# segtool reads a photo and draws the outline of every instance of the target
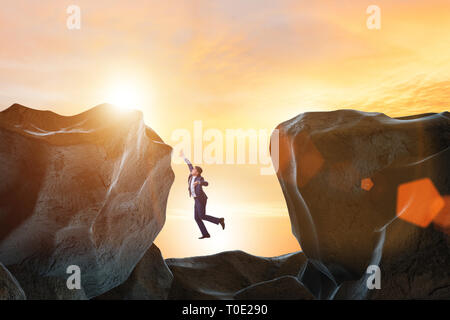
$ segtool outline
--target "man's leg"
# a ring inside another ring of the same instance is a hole
[[[202,219],[210,222],[215,224],[219,224],[221,220],[222,219],[212,216],[206,215],[206,207],[207,199],[204,199],[202,205]]]
[[[195,201],[194,209],[195,213],[195,220],[197,223],[201,232],[203,237],[208,237],[210,236],[202,220],[202,217],[205,210],[204,211],[204,206],[200,199],[196,198]]]

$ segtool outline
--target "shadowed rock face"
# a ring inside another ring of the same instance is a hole
[[[0,300],[25,300],[26,298],[25,294],[23,290],[17,281],[11,273],[0,263]]]
[[[342,283],[336,294],[335,299],[359,299],[365,295],[365,299],[450,299],[450,239],[431,227],[422,231],[416,230],[417,234],[417,242],[411,243],[415,245],[403,247],[403,252],[394,256],[383,256],[380,263],[381,279],[381,290],[366,290],[367,275],[356,281],[349,281]],[[397,222],[394,222],[386,237],[386,243],[390,243],[390,237],[395,235],[398,228],[407,228],[416,229],[411,225],[407,226],[403,225],[393,225]]]
[[[261,286],[237,296],[236,298],[255,299],[261,298],[261,287],[267,287],[266,294],[272,294],[272,299],[277,299],[277,291],[270,290],[271,284],[262,283],[268,281],[284,276],[295,276],[302,265],[306,260],[302,252],[295,253],[273,258],[263,258],[250,255],[241,251],[231,251],[208,256],[197,257],[178,259],[167,259],[166,261],[174,276],[172,287],[168,299],[233,299],[235,295],[239,291],[256,284],[261,283]],[[304,288],[297,290],[305,293]],[[287,284],[283,281],[286,288],[291,283]]]
[[[280,164],[277,173],[288,207],[293,230],[308,260],[298,277],[319,298],[329,298],[338,293],[339,298],[363,298],[367,296],[365,272],[368,265],[379,265],[382,272],[382,289],[369,294],[368,298],[402,298],[400,290],[408,290],[417,292],[406,297],[424,298],[437,296],[437,292],[446,292],[439,297],[449,297],[447,288],[450,281],[450,251],[448,229],[442,222],[448,223],[448,206],[443,208],[441,203],[450,193],[450,113],[430,114],[394,119],[378,113],[366,113],[348,110],[329,112],[305,113],[279,125],[279,156],[272,154],[274,162]],[[400,186],[428,179],[440,197],[426,205],[428,190],[418,189],[411,193],[403,206]],[[441,210],[439,224],[436,217],[423,225],[419,225],[437,206]],[[394,293],[395,283],[403,279],[403,288]],[[420,294],[419,289],[426,281],[428,287]],[[420,210],[413,210],[418,203],[416,198],[420,198],[419,204]],[[345,282],[338,292],[339,285]]]
[[[173,276],[170,270],[166,264],[158,247],[154,244],[151,246],[137,265],[129,277],[124,283],[108,292],[96,298],[100,300],[163,300],[167,299],[172,284]]]
[[[234,295],[235,300],[310,300],[314,299],[314,296],[305,288],[303,284],[299,282],[298,278],[293,276],[283,276],[275,279],[255,284],[241,290]]]
[[[18,105],[14,105],[0,114],[0,224],[0,261],[15,275],[27,294],[28,298],[51,299],[64,297],[89,298],[102,294],[126,280],[130,273],[152,243],[164,224],[166,204],[169,190],[174,178],[170,165],[171,148],[152,130],[146,127],[141,112],[120,113],[110,106],[102,105],[76,116],[64,117],[51,112],[34,110]],[[81,267],[81,282],[84,293],[66,293],[66,270],[71,264]]]

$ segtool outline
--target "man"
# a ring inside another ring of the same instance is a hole
[[[224,218],[219,218],[207,215],[206,214],[206,208],[207,198],[208,198],[203,190],[203,186],[208,186],[208,182],[201,176],[202,172],[202,168],[198,166],[194,167],[188,159],[184,155],[183,151],[181,149],[180,155],[188,165],[190,172],[188,179],[188,188],[190,197],[193,197],[195,201],[194,209],[195,215],[195,219],[201,231],[202,235],[199,239],[211,238],[203,222],[205,220],[215,224],[220,224],[224,230],[225,228],[225,223]]]

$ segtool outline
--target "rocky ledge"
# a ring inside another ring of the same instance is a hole
[[[165,144],[158,135],[144,124],[142,112],[122,113],[110,105],[101,105],[78,115],[67,117],[47,111],[38,111],[19,105],[14,105],[0,113],[0,171],[0,260],[17,279],[29,299],[88,299],[104,293],[124,282],[150,246],[164,224],[167,198],[174,176],[170,165],[171,147]],[[68,266],[78,266],[82,272],[81,283],[82,290],[69,290],[66,285]]]
[[[300,271],[299,279],[317,298],[324,299],[423,299],[450,298],[450,201],[450,114],[446,112],[438,114],[426,114],[401,118],[392,118],[380,113],[367,113],[350,110],[341,111],[304,113],[279,125],[275,133],[279,138],[279,145],[272,145],[272,158],[278,170],[277,174],[287,203],[293,231],[306,255],[307,262]]]

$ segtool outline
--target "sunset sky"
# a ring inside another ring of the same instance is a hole
[[[146,123],[158,133],[167,144],[174,145],[172,134],[177,129],[193,130],[194,120],[201,120],[204,129],[250,129],[271,131],[278,124],[302,112],[346,108],[382,112],[394,116],[448,110],[450,91],[450,0],[337,0],[333,1],[265,0],[191,0],[187,1],[111,0],[42,0],[38,1],[16,0],[0,4],[0,111],[16,102],[37,109],[48,109],[64,115],[73,115],[104,102],[123,104],[127,99],[144,113]],[[285,202],[275,175],[260,176],[260,165],[215,164],[203,165],[205,178],[211,183],[206,190],[209,197],[207,212],[227,218],[226,232],[213,225],[207,225],[213,239],[198,241],[199,232],[193,218],[193,204],[187,193],[187,169],[185,165],[173,164],[176,178],[169,197],[166,225],[156,240],[165,257],[179,257],[214,253],[226,250],[240,249],[256,255],[273,256],[299,250],[299,245],[291,233]],[[81,7],[81,30],[70,30],[66,27],[67,9],[72,4]],[[368,5],[378,5],[381,10],[381,30],[369,30],[366,25]]]

